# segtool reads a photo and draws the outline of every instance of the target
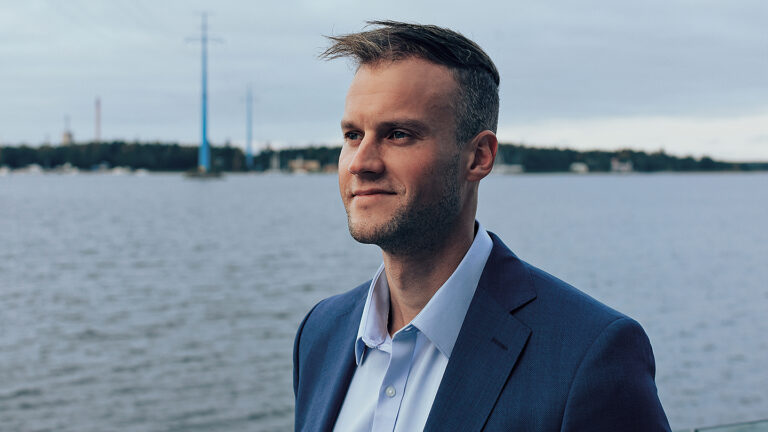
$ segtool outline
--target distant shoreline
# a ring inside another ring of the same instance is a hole
[[[113,141],[84,143],[55,146],[48,145],[38,146],[0,146],[0,172],[34,171],[67,173],[92,171],[101,172],[182,172],[196,169],[198,148],[191,146],[184,146],[174,143]],[[569,149],[532,147],[515,144],[500,143],[494,172],[502,174],[543,173],[626,173],[689,172],[747,172],[768,170],[768,162],[727,162],[715,160],[709,157],[675,156],[661,151],[650,153],[632,150],[605,151],[601,150],[581,151]],[[336,172],[340,146],[314,146],[275,150],[267,148],[253,155],[250,170],[243,149],[226,145],[211,147],[211,157],[213,169],[220,172],[279,171],[298,173]]]

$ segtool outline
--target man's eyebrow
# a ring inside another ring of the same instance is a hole
[[[394,129],[400,129],[398,128],[406,129],[415,133],[426,133],[429,129],[428,125],[422,121],[411,119],[396,119],[379,123],[375,126],[378,132],[387,131]],[[341,126],[342,130],[354,129],[358,128],[356,124],[349,120],[341,120]]]
[[[386,121],[381,123],[377,125],[377,129],[382,130],[386,130],[397,129],[401,128],[409,130],[416,132],[424,133],[429,130],[429,128],[426,123],[418,120],[408,119],[398,119],[396,120]]]

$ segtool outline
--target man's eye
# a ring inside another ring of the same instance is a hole
[[[391,133],[391,138],[397,140],[409,138],[411,136],[407,133],[402,131],[395,131]]]
[[[344,134],[344,138],[347,140],[352,140],[352,141],[360,139],[360,134],[356,132],[348,132]]]

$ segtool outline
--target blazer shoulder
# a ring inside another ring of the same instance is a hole
[[[530,264],[523,262],[531,274],[531,280],[537,297],[535,303],[539,316],[558,317],[558,321],[569,325],[579,323],[601,330],[617,320],[628,317],[624,314],[610,307],[566,282]]]
[[[531,324],[535,327],[553,325],[573,320],[602,328],[617,319],[624,317],[621,313],[607,306],[571,285],[519,258],[494,233],[489,232],[494,245],[479,285],[483,287],[505,307],[526,324]]]
[[[555,430],[568,431],[593,430],[667,430],[664,415],[655,392],[653,355],[647,336],[637,322],[558,278],[520,259],[505,247],[498,237],[491,235],[495,245],[477,289],[497,301],[484,303],[485,310],[472,316],[484,316],[491,313],[509,315],[525,328],[521,351],[488,424],[497,426],[493,430]],[[648,416],[649,421],[637,422],[639,428],[627,429],[625,421],[634,413]],[[591,403],[593,408],[590,412],[583,407]]]
[[[612,322],[626,316],[558,278],[520,259],[494,234],[489,232],[494,245],[479,284],[494,297],[517,318],[530,328],[544,334],[549,331],[559,334],[575,334],[580,336],[581,342],[591,342],[606,327]]]

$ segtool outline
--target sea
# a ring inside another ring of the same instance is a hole
[[[218,180],[193,180],[177,174],[120,175],[98,174],[10,174],[0,176],[0,431],[72,431],[290,431],[293,425],[292,346],[295,330],[306,312],[321,299],[348,290],[371,277],[382,260],[377,247],[358,244],[349,235],[335,175],[229,174]],[[768,173],[683,174],[662,173],[615,175],[528,174],[490,176],[481,183],[478,219],[485,228],[498,234],[518,256],[638,320],[647,331],[655,353],[659,395],[674,430],[768,418]]]

